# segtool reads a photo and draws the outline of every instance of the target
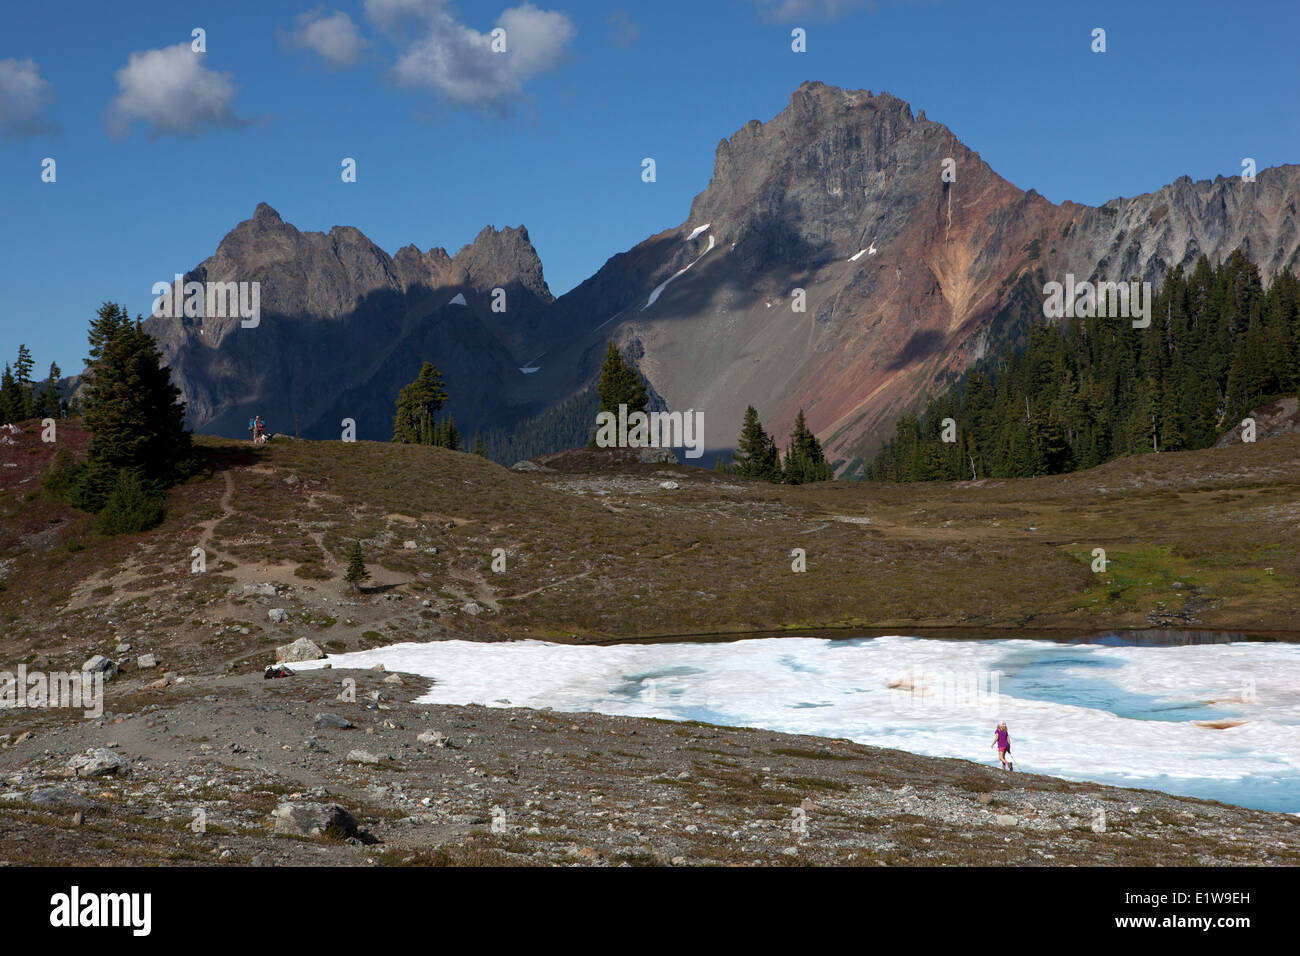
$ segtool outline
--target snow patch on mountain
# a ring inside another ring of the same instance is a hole
[[[654,304],[668,285],[687,271],[715,247],[715,238],[710,234],[707,248],[701,255],[655,288],[651,293],[646,304],[640,311],[644,311]]]

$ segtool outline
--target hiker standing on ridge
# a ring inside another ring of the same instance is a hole
[[[1009,733],[1005,721],[1000,721],[995,732],[995,741],[990,745],[997,748],[1003,769],[1013,771],[1014,768],[1010,752]]]

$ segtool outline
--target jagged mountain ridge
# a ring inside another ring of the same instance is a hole
[[[263,312],[282,331],[256,340],[172,320],[154,329],[191,405],[191,421],[201,430],[236,434],[256,402],[307,407],[322,436],[337,434],[336,418],[348,410],[372,432],[387,429],[395,394],[427,357],[446,372],[458,421],[478,425],[509,423],[566,399],[593,379],[607,336],[619,341],[669,408],[704,410],[709,450],[729,449],[747,404],[755,404],[768,427],[783,436],[801,406],[833,456],[846,463],[867,453],[903,412],[1005,341],[1013,297],[1045,278],[1159,279],[1169,267],[1243,248],[1266,273],[1300,263],[1296,200],[1300,192],[1300,166],[1263,169],[1254,184],[1229,177],[1194,183],[1184,177],[1153,193],[1094,206],[1059,204],[1005,181],[946,128],[894,96],[804,83],[781,113],[767,123],[751,121],[717,147],[713,176],[683,223],[610,258],[593,276],[559,299],[552,299],[525,229],[487,230],[454,256],[408,246],[390,258],[354,228],[300,234],[266,207],[233,231],[190,278],[265,278]],[[320,359],[321,370],[276,357],[279,350]],[[508,312],[490,311],[490,290],[507,288]],[[805,291],[806,312],[791,308],[794,289]],[[351,366],[342,374],[330,369],[331,355]],[[465,307],[445,304],[458,292],[467,298]],[[940,176],[950,158],[956,182]]]
[[[454,410],[475,422],[494,423],[510,418],[505,381],[519,375],[515,355],[531,348],[552,297],[525,228],[487,229],[452,257],[439,247],[424,253],[409,245],[391,257],[353,227],[335,227],[328,233],[300,232],[264,203],[222,240],[216,253],[184,276],[186,282],[258,281],[262,312],[256,328],[241,327],[242,317],[162,318],[153,315],[146,321],[188,402],[190,425],[203,432],[240,435],[250,414],[261,413],[276,430],[292,431],[298,414],[304,436],[337,437],[343,417],[356,419],[360,438],[388,438],[396,389],[414,378],[423,359],[436,358],[456,399]],[[506,313],[493,312],[493,289],[504,289]]]

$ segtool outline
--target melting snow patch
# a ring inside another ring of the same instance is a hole
[[[857,261],[863,254],[867,252],[865,248],[860,250],[847,261],[851,261],[849,262]]]
[[[519,369],[521,373],[526,374],[532,374],[538,372],[541,366],[532,366],[530,367],[522,367]]]
[[[688,235],[686,241],[692,241],[710,227],[711,224],[707,223],[698,227]]]
[[[705,251],[695,260],[656,287],[651,293],[645,306],[640,311],[644,311],[654,304],[668,285],[677,278],[682,275],[701,259],[714,247],[715,243],[714,237],[710,235],[708,245]]]
[[[467,306],[467,302],[463,293],[458,293],[447,305],[454,305]]]
[[[1296,644],[1242,643],[1155,647],[1072,644],[1016,639],[965,641],[894,636],[871,639],[758,638],[722,644],[677,643],[602,647],[547,644],[539,641],[406,643],[294,665],[294,669],[369,667],[375,665],[438,678],[419,704],[487,705],[506,697],[514,706],[713,723],[833,737],[933,756],[972,759],[997,768],[989,745],[997,719],[1008,720],[1018,770],[1184,794],[1290,813],[1300,811],[1300,651]],[[1220,730],[1202,726],[1206,720],[1246,722]]]

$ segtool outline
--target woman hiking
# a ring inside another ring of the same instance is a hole
[[[1010,753],[1009,733],[1005,721],[1000,721],[995,732],[995,739],[991,745],[997,749],[1003,770],[1014,771],[1013,760]]]

